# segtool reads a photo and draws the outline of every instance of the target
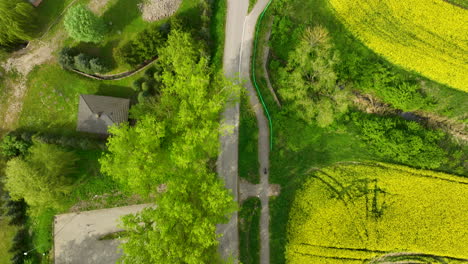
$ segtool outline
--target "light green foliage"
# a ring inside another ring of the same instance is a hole
[[[226,216],[233,208],[232,199],[223,185],[217,178],[215,174],[208,172],[202,167],[186,170],[179,170],[179,178],[171,181],[167,186],[167,191],[156,200],[157,208],[147,209],[142,213],[136,216],[128,216],[124,218],[124,228],[130,232],[122,246],[126,254],[123,258],[125,263],[185,263],[190,264],[201,263],[217,263],[216,251],[218,242],[215,234],[216,224],[226,221]]]
[[[34,9],[31,4],[26,1],[20,0],[0,0],[0,46],[7,47],[11,46],[15,44],[29,40],[32,38],[35,22],[36,14]]]
[[[11,159],[7,164],[6,171],[5,188],[14,200],[24,199],[30,207],[43,208],[59,208],[62,200],[66,194],[70,192],[70,181],[67,177],[74,169],[77,158],[73,153],[66,151],[55,145],[35,141],[29,150],[29,153],[23,158],[19,157]]]
[[[447,153],[438,145],[440,141],[444,136],[444,133],[440,131],[428,130],[417,123],[412,121],[406,121],[399,118],[383,117],[355,113],[353,116],[354,123],[359,127],[361,133],[360,135],[363,140],[367,142],[370,149],[376,155],[392,161],[422,168],[438,168],[447,161],[446,157]]]
[[[287,66],[279,68],[278,72],[279,76],[279,87],[278,92],[283,100],[286,102],[285,108],[299,118],[310,124],[315,121],[321,127],[326,127],[333,123],[334,119],[347,111],[346,92],[337,85],[337,76],[334,71],[334,67],[339,61],[337,53],[333,51],[333,47],[330,41],[327,30],[322,27],[318,26],[313,28],[309,28],[305,30],[303,38],[296,49],[290,54]]]
[[[378,256],[393,252],[416,252],[456,258],[468,258],[466,246],[468,242],[464,221],[468,216],[466,195],[468,195],[468,179],[436,172],[412,169],[407,167],[380,163],[361,163],[357,164],[348,163],[333,166],[313,173],[296,196],[290,215],[289,226],[289,243],[286,250],[287,263],[366,263]]]
[[[224,79],[212,73],[207,60],[191,35],[174,29],[168,38],[167,46],[159,50],[162,72],[160,94],[156,99],[148,100],[134,107],[132,114],[139,121],[132,128],[126,124],[111,128],[111,136],[108,142],[109,153],[103,156],[100,161],[102,172],[109,175],[128,189],[145,195],[152,194],[157,196],[157,210],[149,209],[136,216],[126,217],[124,227],[129,230],[128,242],[123,245],[125,263],[213,263],[217,244],[215,229],[215,224],[223,222],[234,207],[231,197],[208,165],[217,156],[219,131],[219,115],[233,86]],[[158,195],[157,188],[161,184],[167,184],[167,191]],[[138,225],[143,222],[143,226]]]
[[[104,35],[106,32],[106,27],[102,19],[98,17],[93,13],[89,9],[83,5],[75,5],[68,10],[65,16],[64,20],[64,24],[67,31],[72,38],[78,41],[98,43],[104,39]]]

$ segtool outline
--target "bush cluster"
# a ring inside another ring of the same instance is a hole
[[[131,40],[118,47],[115,51],[115,59],[123,63],[128,64],[132,66],[136,66],[156,57],[158,54],[158,49],[164,45],[167,35],[166,26],[160,27],[155,27],[153,26],[137,34],[134,39]]]
[[[64,47],[59,53],[58,63],[65,69],[74,69],[86,73],[90,74],[99,73],[104,73],[109,71],[109,67],[106,66],[99,58],[88,55],[83,53],[79,53],[79,52],[73,49],[68,47]]]
[[[99,43],[104,39],[104,35],[107,30],[106,26],[103,20],[92,12],[84,5],[80,4],[81,5],[76,5],[70,8],[67,12],[64,19],[64,24],[67,31],[72,38],[78,41]]]
[[[8,159],[14,157],[24,154],[25,154],[30,144],[21,139],[11,135],[8,135],[4,137],[0,143],[0,154],[4,156],[4,157]]]
[[[440,167],[443,163],[447,162],[446,151],[439,146],[440,141],[445,137],[444,133],[440,131],[428,130],[416,122],[411,121],[407,121],[397,117],[385,117],[374,115],[368,115],[360,113],[353,113],[353,121],[360,131],[361,138],[368,143],[369,148],[375,155],[391,161],[409,165],[414,167],[435,169]]]
[[[20,132],[13,132],[10,136],[15,138],[19,141],[23,142],[29,147],[32,143],[33,138],[42,142],[49,144],[53,144],[58,145],[69,148],[81,150],[105,150],[105,144],[102,140],[89,138],[82,138],[70,136],[57,135],[49,134],[38,134],[33,132],[23,131]],[[20,153],[24,155],[24,152]]]
[[[158,93],[162,84],[161,83],[160,74],[161,76],[161,69],[158,65],[155,67],[151,67],[145,71],[145,76],[136,80],[132,85],[132,89],[138,92],[137,100],[140,104],[146,101],[147,97],[154,95]]]

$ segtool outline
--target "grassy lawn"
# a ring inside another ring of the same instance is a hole
[[[98,81],[83,77],[71,72],[64,70],[56,64],[46,64],[35,68],[29,75],[28,86],[28,90],[19,121],[19,128],[35,131],[59,133],[64,134],[75,134],[79,94],[93,94],[126,98],[133,98],[134,92],[130,87],[132,82],[141,76],[143,73],[118,81]]]
[[[8,219],[4,218],[0,218],[0,263],[10,263],[10,258],[11,260],[12,255],[9,251],[11,247],[12,243],[12,240],[15,234],[17,229],[15,227],[8,225]]]
[[[239,176],[247,180],[251,183],[256,184],[260,182],[258,154],[258,133],[257,120],[254,112],[249,105],[247,96],[242,96],[240,107],[241,111],[240,114],[239,137],[239,159],[238,163],[239,169]]]
[[[239,213],[239,227],[240,249],[240,262],[243,264],[256,264],[260,263],[260,231],[259,229],[260,225],[261,203],[260,199],[256,197],[248,199],[242,203]]]
[[[212,62],[217,70],[222,70],[225,35],[225,29],[227,8],[227,4],[226,0],[219,0],[217,1],[213,1],[212,11],[213,13],[212,19],[210,27],[212,42]]]

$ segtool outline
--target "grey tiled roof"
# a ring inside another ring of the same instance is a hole
[[[78,131],[102,134],[107,134],[108,127],[114,124],[118,124],[128,120],[128,115],[130,100],[126,99],[105,96],[89,95],[80,95],[77,128]]]

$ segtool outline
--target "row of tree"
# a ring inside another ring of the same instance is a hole
[[[139,194],[156,196],[156,208],[149,208],[136,215],[131,215],[124,218],[124,227],[129,231],[123,245],[124,253],[123,259],[125,263],[216,263],[219,259],[217,255],[217,243],[216,224],[226,221],[235,208],[232,197],[213,171],[219,147],[218,139],[220,131],[219,116],[227,99],[235,87],[220,74],[214,73],[209,64],[209,60],[196,40],[188,33],[175,29],[169,35],[165,47],[159,50],[159,65],[161,69],[161,86],[158,96],[134,107],[132,113],[137,122],[135,126],[124,125],[112,128],[108,144],[109,153],[105,154],[100,160],[102,172],[112,177],[126,188]],[[158,187],[165,186],[163,191]]]

